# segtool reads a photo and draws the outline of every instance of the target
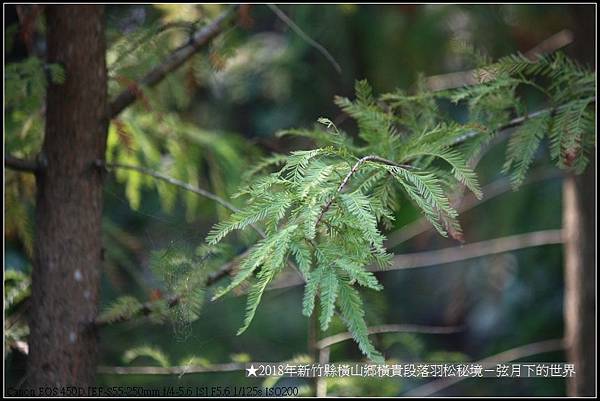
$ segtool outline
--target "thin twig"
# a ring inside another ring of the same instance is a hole
[[[426,334],[451,334],[463,331],[465,327],[457,326],[430,326],[411,324],[390,324],[386,325],[374,326],[368,329],[368,335],[386,333],[406,332]],[[352,334],[348,332],[344,332],[322,339],[317,343],[317,347],[321,349],[330,347],[335,344],[352,339]]]
[[[132,170],[150,176],[199,195],[214,201],[218,203],[233,212],[237,212],[241,209],[239,209],[229,202],[218,196],[204,189],[200,188],[150,169],[140,166],[117,163],[104,162],[98,159],[95,163],[99,166],[103,166],[109,169],[123,169]],[[262,238],[266,237],[265,232],[256,226],[256,225],[252,224],[250,225]]]
[[[342,70],[339,64],[327,50],[326,48],[307,35],[300,27],[283,12],[280,8],[273,4],[266,4],[276,15],[280,19],[305,41],[310,45],[318,50],[322,54],[323,54],[336,70],[340,74]]]
[[[374,272],[383,272],[393,270],[399,270],[421,268],[440,265],[507,252],[533,247],[548,245],[562,244],[563,241],[562,230],[544,230],[489,240],[436,250],[397,255],[393,258],[393,265],[383,270],[376,266],[370,266],[368,270]],[[292,276],[283,277],[272,285],[269,289],[277,289],[286,288],[302,284]]]
[[[544,353],[559,351],[564,349],[564,339],[553,339],[525,345],[510,349],[506,351],[488,357],[477,362],[478,364],[503,363],[514,361],[527,357]],[[436,393],[468,378],[465,376],[458,376],[444,379],[435,380],[406,392],[403,396],[414,397],[425,397]]]
[[[10,155],[6,155],[4,159],[5,167],[16,171],[34,173],[38,170],[38,164],[36,161],[30,160],[21,159]]]
[[[208,191],[185,182],[163,174],[151,169],[145,167],[120,163],[106,162],[99,160],[95,164],[106,167],[108,169],[122,169],[135,171],[150,176],[168,183],[199,195],[212,200],[223,206],[233,212],[237,212],[240,210],[232,204],[218,196]]]
[[[471,70],[455,72],[431,76],[426,78],[426,85],[429,90],[436,91],[446,90],[468,85],[474,85],[482,82],[479,69],[473,69]],[[526,57],[533,61],[538,57],[555,51],[570,44],[573,40],[573,33],[566,29],[553,35],[540,43],[525,53]],[[488,74],[486,80],[490,80],[494,78],[492,74]]]
[[[518,250],[525,248],[547,245],[559,244],[563,244],[563,231],[559,229],[557,230],[546,230],[504,237],[469,244],[430,251],[404,254],[394,256],[392,266],[385,270],[399,270],[432,266],[451,263],[486,256]],[[372,272],[377,268],[371,268]]]
[[[145,366],[100,366],[96,369],[99,374],[118,375],[126,375],[130,374],[143,375],[179,375],[199,373],[228,372],[241,371],[245,369],[246,363],[224,363],[222,364],[214,364],[206,366],[179,366],[167,367]]]
[[[217,36],[231,23],[234,12],[239,6],[235,5],[227,10],[210,23],[192,35],[190,39],[189,43],[175,50],[159,65],[155,67],[139,80],[136,85],[149,87],[157,84],[163,80],[169,73],[175,70],[187,61],[197,52]],[[131,88],[127,88],[122,92],[110,103],[109,118],[112,119],[137,99],[139,92]]]

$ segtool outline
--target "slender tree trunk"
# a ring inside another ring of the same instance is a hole
[[[596,347],[595,342],[595,281],[596,275],[595,250],[595,165],[592,161],[582,176],[568,176],[563,183],[563,226],[565,235],[564,257],[565,269],[564,319],[567,362],[575,365],[576,376],[567,380],[567,396],[595,396]],[[594,5],[570,5],[571,12],[576,22],[574,27],[575,39],[574,44],[568,50],[578,61],[595,68],[595,30]],[[595,154],[590,154],[590,160],[595,160]]]
[[[582,176],[569,175],[565,180],[563,186],[563,225],[565,236],[565,288],[564,305],[565,337],[568,363],[574,363],[576,375],[567,381],[567,396],[593,396],[595,392],[595,365],[596,359],[595,326],[595,182],[594,165],[590,165]]]
[[[52,84],[48,86],[45,137],[40,158],[45,166],[37,175],[36,244],[32,283],[28,370],[27,377],[30,387],[51,386],[57,388],[69,385],[85,386],[93,384],[96,367],[97,339],[90,323],[96,317],[99,294],[101,251],[102,176],[94,165],[95,160],[104,158],[107,132],[107,77],[105,60],[104,17],[103,5],[53,5],[46,8],[47,25],[48,63],[60,63],[64,68],[66,79],[62,85]]]

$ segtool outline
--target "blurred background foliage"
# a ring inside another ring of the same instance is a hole
[[[141,100],[110,123],[107,160],[148,167],[231,200],[245,173],[262,156],[311,147],[309,140],[274,136],[280,129],[311,127],[323,115],[348,132],[356,130],[333,102],[334,95],[353,97],[354,80],[367,79],[377,92],[414,91],[417,78],[473,68],[471,60],[455,50],[457,41],[469,44],[490,59],[530,49],[547,38],[568,28],[574,35],[574,42],[564,50],[585,62],[595,59],[594,10],[591,5],[285,5],[280,8],[309,36],[324,46],[342,68],[341,73],[320,53],[263,4],[245,8],[237,26],[228,30],[155,88],[140,88]],[[363,292],[369,324],[404,323],[463,327],[459,333],[439,335],[406,333],[376,335],[373,340],[389,361],[474,361],[515,346],[562,336],[562,254],[560,246],[547,246],[415,270],[377,273],[386,290]],[[205,266],[201,244],[211,225],[228,211],[211,201],[132,171],[118,170],[107,176],[105,187],[103,309],[118,297],[135,297],[136,302],[159,301],[175,282],[171,272],[160,271],[161,257],[182,256],[176,263],[184,270],[206,266],[206,272],[219,267],[256,238],[251,234],[242,236]],[[235,337],[245,306],[241,296],[184,307],[159,319],[140,319],[101,328],[101,366],[140,365],[171,366],[253,361],[279,361],[310,357],[308,320],[301,315],[301,287],[269,290],[248,332]],[[113,97],[188,40],[190,33],[207,23],[227,5],[107,5],[109,92]],[[24,372],[27,328],[25,320],[31,268],[35,182],[32,176],[7,171],[5,175],[5,352],[7,386],[18,384]],[[18,33],[13,6],[8,6],[5,27],[5,143],[6,153],[33,158],[40,148],[43,132],[45,70],[40,60],[44,53],[44,18],[38,19],[30,53]],[[461,215],[467,243],[561,226],[561,178],[542,151],[532,168],[543,177],[514,192],[506,192]],[[466,381],[444,390],[443,395],[495,396],[564,396],[564,382],[560,379],[499,381]],[[98,385],[142,385],[156,388],[166,385],[258,385],[241,371],[167,376],[99,374]],[[397,396],[421,384],[419,380],[327,379],[328,395]],[[477,168],[482,185],[507,178],[500,173],[507,145],[503,142],[486,153]],[[430,230],[394,247],[394,253],[425,251],[455,244]],[[330,357],[331,362],[360,360],[361,356],[353,341],[333,345]],[[397,228],[419,218],[420,214],[408,203],[397,216]],[[303,394],[312,394],[312,381],[283,378],[272,385],[302,387]],[[562,352],[539,356],[543,361],[564,361]],[[345,330],[338,320],[321,337]],[[51,79],[61,80],[60,70],[50,66]],[[541,108],[540,99],[532,94],[531,109]],[[452,111],[459,120],[461,108]]]

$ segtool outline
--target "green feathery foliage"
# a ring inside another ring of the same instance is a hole
[[[480,195],[476,177],[460,153],[452,148],[452,140],[469,131],[469,127],[441,123],[431,116],[420,116],[432,124],[425,132],[411,124],[404,125],[396,113],[389,112],[376,101],[366,81],[359,81],[356,87],[356,100],[337,98],[336,102],[359,123],[359,142],[355,141],[326,118],[321,118],[314,130],[288,130],[281,135],[298,135],[312,138],[321,147],[293,152],[287,156],[278,155],[265,160],[249,175],[247,185],[238,192],[238,197],[246,197],[246,207],[215,225],[207,237],[208,244],[217,244],[234,230],[243,230],[253,223],[266,227],[267,237],[251,247],[231,283],[214,295],[219,298],[256,274],[257,281],[249,290],[246,316],[239,334],[248,328],[265,289],[287,263],[293,262],[306,280],[302,311],[308,317],[314,312],[317,296],[320,301],[320,326],[325,331],[338,310],[361,349],[369,358],[380,361],[382,357],[370,343],[357,285],[377,290],[382,288],[374,274],[367,270],[370,265],[388,266],[391,256],[384,248],[385,237],[380,226],[393,220],[397,202],[397,190],[404,189],[443,235],[450,234],[460,239],[460,227],[442,184],[447,179],[426,170],[436,158],[452,169],[447,173]],[[411,121],[420,120],[411,116]]]
[[[115,300],[101,312],[98,318],[101,321],[108,323],[112,323],[121,320],[128,320],[135,316],[142,308],[142,304],[134,297],[130,296],[122,296]]]
[[[246,175],[247,184],[235,195],[246,199],[246,206],[215,225],[207,237],[208,244],[217,244],[233,231],[257,225],[266,227],[266,237],[251,247],[231,283],[217,292],[215,297],[220,297],[256,275],[257,282],[250,288],[245,319],[238,335],[248,328],[265,289],[288,264],[300,271],[306,282],[301,312],[308,317],[315,311],[318,297],[321,330],[326,330],[338,312],[362,351],[371,360],[382,361],[383,357],[369,341],[362,303],[357,285],[378,291],[383,288],[370,270],[372,265],[387,266],[391,256],[384,247],[385,229],[391,227],[399,202],[398,194],[403,192],[442,235],[462,241],[462,229],[446,192],[460,183],[480,199],[483,195],[470,161],[504,124],[509,123],[514,115],[523,116],[526,107],[517,95],[519,86],[527,85],[548,95],[551,109],[524,118],[509,140],[505,170],[511,172],[515,188],[522,182],[543,138],[548,136],[551,143],[551,154],[559,166],[581,171],[586,163],[586,154],[593,143],[592,131],[595,75],[560,55],[533,60],[518,55],[504,58],[493,64],[480,69],[480,84],[438,93],[428,92],[421,82],[412,96],[398,90],[376,98],[366,80],[357,82],[355,100],[336,96],[335,103],[357,123],[358,134],[356,139],[334,125],[330,119],[321,116],[313,129],[287,130],[278,134],[299,136],[313,139],[316,148],[267,157]],[[438,102],[443,99],[466,103],[470,113],[469,121],[461,124],[447,118],[439,111]],[[551,83],[546,90],[535,81],[546,79]]]
[[[560,53],[531,59],[521,54],[510,55],[480,69],[481,76],[485,78],[482,84],[461,88],[450,96],[454,102],[468,101],[472,121],[481,123],[489,127],[490,133],[510,122],[511,115],[523,116],[527,120],[515,130],[509,142],[504,170],[511,172],[511,182],[516,189],[521,185],[541,143],[544,138],[549,139],[550,155],[558,168],[581,173],[588,164],[588,157],[595,143],[595,117],[594,106],[596,99],[595,87],[596,75],[592,70],[583,67]],[[528,115],[525,104],[516,94],[520,87],[528,87],[538,91],[546,98],[548,108],[539,112]],[[490,115],[491,110],[494,118],[485,119],[485,115]]]

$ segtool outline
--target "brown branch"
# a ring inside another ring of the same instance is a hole
[[[428,334],[451,334],[463,331],[464,328],[459,326],[428,326],[412,324],[390,324],[386,325],[374,326],[368,329],[368,334],[394,333],[401,332],[406,332]],[[317,344],[318,349],[328,348],[335,344],[352,339],[352,334],[348,332],[343,332],[320,340]]]
[[[34,173],[38,170],[39,166],[37,162],[32,160],[28,160],[22,159],[9,155],[5,155],[4,162],[5,167],[16,171]]]
[[[245,369],[246,363],[224,363],[222,364],[214,364],[206,366],[180,366],[166,367],[144,366],[100,366],[96,369],[99,374],[119,375],[135,374],[144,375],[177,375],[181,376],[185,374],[241,371]]]
[[[157,84],[171,72],[175,70],[187,61],[197,52],[223,31],[232,21],[232,17],[239,6],[233,6],[226,11],[206,26],[192,35],[190,39],[189,43],[175,50],[159,65],[154,68],[138,81],[136,85],[149,87]],[[128,88],[122,92],[111,102],[109,112],[109,118],[111,119],[115,117],[127,107],[136,101],[139,93],[132,88]]]
[[[203,373],[228,372],[241,371],[246,370],[247,363],[230,362],[230,363],[211,364],[206,366],[190,365],[184,365],[167,367],[145,366],[99,366],[97,372],[101,374],[125,375],[129,374],[152,375],[177,375],[181,377],[186,374]],[[286,360],[288,361],[274,362],[271,363],[280,363],[282,364],[289,363],[293,360]]]
[[[544,353],[559,351],[564,349],[564,339],[553,339],[525,345],[502,352],[483,359],[477,362],[478,364],[491,363],[505,363],[521,359],[527,357]],[[431,395],[462,381],[469,377],[458,377],[446,378],[432,381],[428,383],[413,389],[402,395],[404,396],[413,397],[423,397]]]
[[[546,230],[505,237],[468,244],[460,246],[450,247],[439,250],[428,251],[397,255],[393,258],[393,266],[386,269],[382,270],[376,266],[370,266],[368,270],[374,272],[420,268],[450,263],[532,247],[547,245],[562,244],[563,240],[562,235],[562,230]],[[302,284],[292,276],[284,277],[273,284],[270,289],[291,287]]]
[[[426,85],[429,90],[436,91],[446,90],[468,85],[473,85],[494,79],[493,73],[486,75],[486,79],[482,80],[481,74],[479,69],[472,69],[474,70],[461,71],[431,76],[426,79]],[[525,53],[526,57],[533,61],[541,55],[549,54],[569,44],[573,41],[573,33],[565,29],[553,35],[540,43]]]
[[[393,258],[393,266],[386,270],[396,270],[416,268],[446,264],[464,260],[486,256],[532,247],[556,244],[562,244],[563,240],[562,230],[546,230],[504,237],[453,247],[437,250],[397,255]]]
[[[140,166],[117,163],[105,162],[101,160],[97,160],[96,165],[100,167],[105,167],[108,169],[122,169],[135,171],[145,175],[150,176],[199,195],[214,201],[218,203],[233,212],[237,212],[240,210],[233,205],[215,194],[201,188],[192,185],[185,182],[163,174],[148,168]],[[264,237],[264,233],[260,235]]]
[[[100,366],[96,369],[99,374],[116,375],[126,375],[130,374],[149,375],[176,375],[193,374],[242,371],[246,369],[246,363],[224,363],[220,364],[214,364],[207,366],[187,365],[167,367],[145,366]],[[518,347],[517,347],[478,361],[477,363],[504,363],[543,353],[557,351],[564,348],[563,340],[561,339],[543,341]],[[461,381],[468,377],[456,377],[454,378],[433,381],[425,385],[409,391],[406,395],[425,395],[432,394]],[[440,327],[430,333],[437,334],[451,333],[450,328]],[[328,349],[329,345],[320,349],[324,350]],[[370,331],[377,329],[374,326]]]

